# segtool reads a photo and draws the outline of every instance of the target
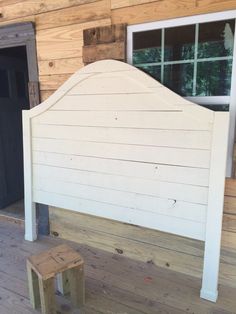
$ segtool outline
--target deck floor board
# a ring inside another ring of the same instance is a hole
[[[24,231],[21,225],[5,221],[0,221],[0,314],[19,314],[40,313],[33,310],[29,302],[26,272],[26,257],[62,243],[67,243],[79,251],[83,256],[85,260],[86,290],[86,306],[80,313],[91,314],[153,314],[157,313],[174,314],[188,313],[201,314],[231,314],[236,313],[236,288],[224,286],[219,286],[219,298],[216,304],[199,299],[200,280],[193,277],[157,267],[150,263],[144,263],[132,260],[122,256],[109,253],[83,245],[50,237],[42,237],[37,241],[33,243],[24,240]],[[67,300],[58,294],[57,298],[58,304],[58,313],[79,313],[78,310],[72,310]]]

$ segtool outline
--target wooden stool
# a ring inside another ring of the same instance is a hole
[[[84,296],[85,292],[84,285],[84,262],[81,255],[66,245],[61,245],[42,253],[32,256],[27,259],[27,268],[29,291],[31,304],[35,309],[40,307],[43,314],[56,314],[55,289],[55,278],[58,273],[63,273],[68,280],[70,293],[71,302],[74,307],[81,307],[84,303]]]

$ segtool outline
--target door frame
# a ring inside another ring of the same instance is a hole
[[[35,28],[33,22],[26,22],[22,23],[16,23],[8,25],[0,26],[0,49],[8,48],[12,48],[22,46],[26,46],[27,60],[29,80],[29,96],[30,108],[34,107],[40,103],[39,80],[38,71],[37,54],[36,49]]]

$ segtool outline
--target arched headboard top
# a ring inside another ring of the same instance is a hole
[[[140,95],[145,109],[156,110],[163,110],[167,111],[176,110],[182,111],[183,110],[195,120],[212,122],[213,116],[212,111],[197,105],[183,98],[170,90],[142,71],[126,63],[114,60],[103,60],[88,65],[80,69],[74,74],[51,96],[40,105],[34,108],[30,112],[30,116],[33,117],[39,115],[48,110],[54,110],[61,107],[57,105],[64,96],[76,96],[100,95],[104,94],[108,95],[121,94],[130,96],[131,99],[133,93],[138,99]],[[122,101],[120,104],[122,110]],[[78,101],[78,107],[80,105]]]
[[[24,147],[25,200],[26,216],[26,239],[33,240],[37,237],[36,226],[35,203],[40,203],[154,229],[205,241],[206,245],[202,296],[210,300],[216,300],[223,202],[229,116],[228,112],[214,112],[192,103],[176,94],[140,70],[125,63],[109,60],[103,60],[87,66],[79,70],[50,97],[37,107],[23,113]]]

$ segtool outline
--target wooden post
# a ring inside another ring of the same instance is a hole
[[[69,281],[67,273],[67,271],[64,271],[64,272],[57,274],[56,279],[57,285],[57,289],[62,295],[66,295],[69,294]]]
[[[53,277],[46,280],[39,278],[39,288],[41,304],[41,312],[44,314],[56,314],[56,306],[54,288],[54,279]]]
[[[211,162],[209,182],[209,190],[208,205],[206,225],[205,250],[204,257],[203,279],[202,280],[201,297],[210,301],[216,302],[218,295],[218,280],[220,257],[221,235],[223,210],[225,177],[226,169],[227,147],[228,138],[229,118],[229,113],[215,112],[215,115],[212,138],[212,147]]]
[[[40,307],[40,301],[39,286],[38,277],[37,275],[31,267],[27,260],[27,269],[28,285],[30,300],[31,303],[34,309],[36,309]]]
[[[79,266],[67,270],[67,275],[69,280],[70,292],[70,296],[72,304],[74,307],[78,307],[79,308],[83,306],[85,302],[85,293],[84,274],[84,269],[83,265],[79,265]]]
[[[31,133],[31,122],[29,114],[29,111],[23,111],[23,137],[24,159],[24,192],[25,214],[25,240],[32,241],[37,240],[36,221],[36,205],[33,201],[32,188],[32,156]]]

